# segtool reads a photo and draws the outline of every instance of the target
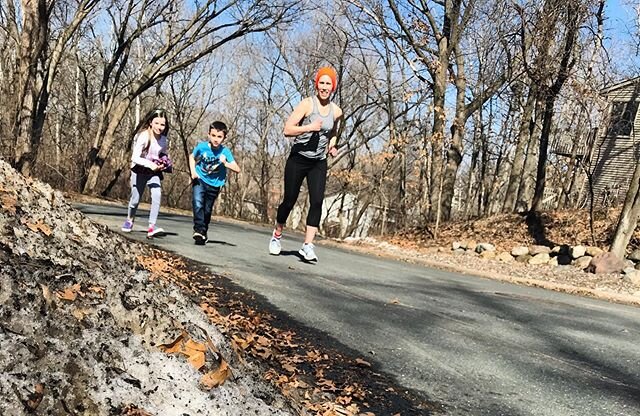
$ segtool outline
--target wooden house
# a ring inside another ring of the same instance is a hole
[[[559,155],[585,159],[590,166],[593,176],[594,202],[600,206],[609,206],[623,202],[635,167],[640,157],[640,117],[637,112],[640,101],[640,76],[617,83],[602,90],[601,94],[608,102],[607,112],[600,127],[591,131],[588,137],[577,140],[561,141],[552,146],[552,151]]]
[[[640,117],[638,117],[638,106],[640,102],[640,76],[611,86],[600,92],[609,102],[607,114],[604,120],[604,125],[601,129],[602,133],[593,147],[592,153],[594,192],[596,203],[600,205],[611,205],[623,202],[633,173],[640,156]]]

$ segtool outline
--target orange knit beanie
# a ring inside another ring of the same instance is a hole
[[[318,71],[315,77],[315,85],[317,89],[318,87],[319,81],[322,76],[325,75],[329,76],[332,82],[332,92],[336,90],[337,86],[337,74],[335,70],[331,67],[325,66],[327,67],[321,67]]]

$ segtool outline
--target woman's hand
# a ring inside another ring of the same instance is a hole
[[[329,148],[328,154],[333,157],[336,157],[338,153],[338,149],[334,146],[333,146]]]

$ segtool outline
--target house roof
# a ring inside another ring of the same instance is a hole
[[[603,95],[607,95],[614,91],[621,89],[640,82],[640,76],[635,77],[627,79],[607,87],[600,90],[600,94]]]

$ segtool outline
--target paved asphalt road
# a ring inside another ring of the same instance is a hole
[[[270,229],[215,221],[210,232],[210,242],[205,246],[194,246],[191,237],[191,218],[162,214],[158,223],[171,233],[153,241],[157,245],[210,265],[213,271],[225,274],[241,286],[262,295],[278,308],[305,325],[316,328],[362,354],[365,359],[378,362],[384,371],[395,376],[401,385],[424,392],[433,399],[446,405],[446,415],[640,415],[640,309],[553,292],[437,270],[318,245],[319,264],[306,264],[295,254],[301,245],[301,235],[284,235],[282,255],[268,256],[267,247]],[[79,206],[84,212],[118,231],[126,213],[123,208],[88,206]],[[131,234],[134,238],[144,240],[145,234],[140,227]],[[396,298],[400,304],[390,304]]]

